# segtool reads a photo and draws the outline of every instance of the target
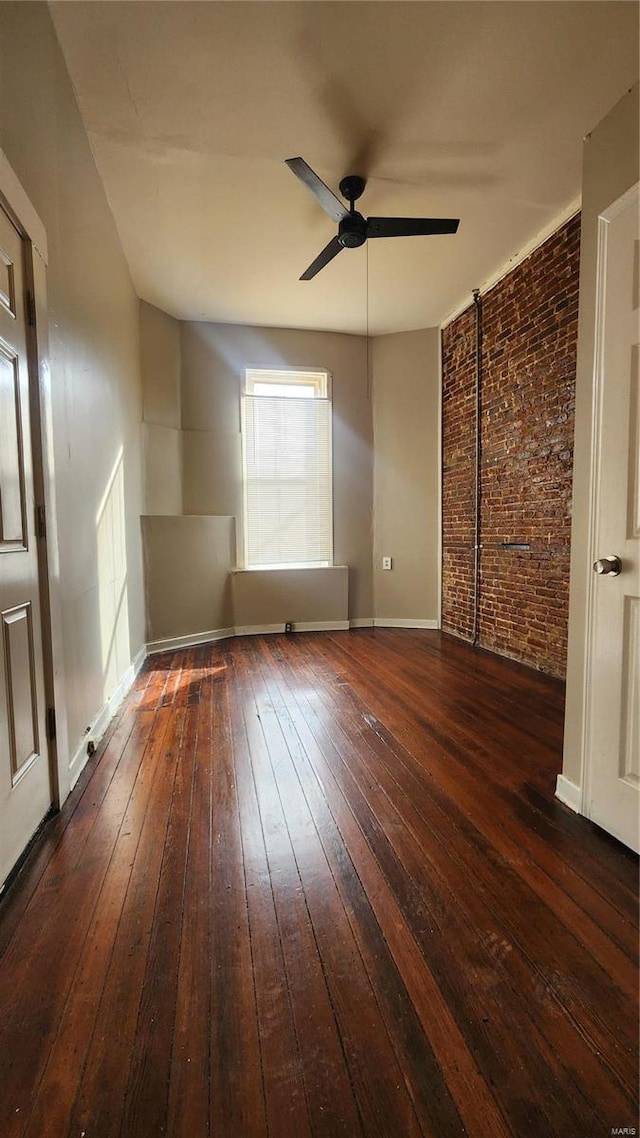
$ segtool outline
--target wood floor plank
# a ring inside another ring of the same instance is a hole
[[[96,1127],[99,1121],[101,1137],[114,1138],[120,1131],[134,1038],[141,998],[154,910],[181,736],[184,724],[184,712],[173,714],[171,708],[161,708],[156,714],[159,729],[156,746],[148,749],[128,808],[122,837],[138,834],[134,857],[95,1019],[95,1023],[67,1130],[69,1137]],[[117,1039],[118,1046],[110,1046]]]
[[[324,961],[326,977],[350,1064],[359,1110],[368,1133],[393,1133],[393,1125],[405,1136],[432,1132],[426,1118],[423,1131],[410,1098],[403,1086],[402,1072],[342,901],[290,757],[268,700],[259,699],[258,710],[261,728],[268,737],[267,747],[271,776],[265,760],[261,765],[264,777],[258,784],[263,796],[262,810],[280,816],[283,797],[286,802],[286,823],[293,847],[318,945]],[[257,740],[251,750],[255,762],[263,754]],[[278,770],[278,786],[273,785],[273,768]],[[255,668],[248,670],[254,684]]]
[[[286,714],[301,744],[299,751],[293,744],[292,750],[308,802],[327,848],[337,846],[335,857],[338,864],[343,860],[341,845],[348,849],[382,934],[390,947],[395,960],[401,963],[401,977],[426,1037],[431,1044],[462,1117],[474,1121],[480,1132],[502,1136],[511,1134],[511,1130],[498,1108],[491,1090],[481,1077],[476,1063],[407,924],[404,916],[344,796],[335,792],[329,768],[323,769],[324,755],[302,710],[289,704]],[[441,1124],[441,1132],[456,1132],[455,1123],[450,1118]],[[431,1117],[439,1098],[436,1087],[427,1111],[426,1116]],[[430,1064],[422,1056],[421,1060],[427,1072]],[[350,897],[343,880],[343,896]],[[367,951],[366,940],[362,938],[363,951]],[[335,841],[336,826],[340,837]]]
[[[586,944],[590,955],[579,954],[576,958],[572,940],[576,930],[570,922],[557,924],[539,903],[528,909],[529,902],[519,886],[518,872],[526,882],[531,878],[531,867],[515,846],[505,845],[504,826],[493,829],[487,824],[482,807],[482,788],[476,785],[474,794],[463,791],[464,773],[460,768],[451,776],[450,763],[445,761],[437,769],[437,776],[431,784],[431,794],[436,797],[442,786],[449,789],[449,802],[456,800],[465,806],[465,814],[459,813],[459,828],[468,828],[468,821],[474,818],[478,826],[482,839],[469,861],[468,870],[482,876],[493,891],[496,903],[504,909],[504,919],[509,922],[508,940],[517,943],[524,936],[517,925],[526,930],[526,940],[530,947],[536,943],[542,959],[552,958],[546,967],[542,990],[554,994],[573,1018],[579,1030],[585,1033],[595,1051],[606,1055],[615,1075],[628,1094],[635,1086],[636,1025],[625,1001],[621,1001],[620,988],[612,984],[607,967],[595,970],[589,959],[594,946],[606,948],[617,964],[616,945],[608,943],[597,928],[594,932],[594,942]],[[622,978],[623,991],[634,990],[634,969],[630,966]],[[398,749],[399,729],[396,722],[395,735],[389,735],[391,745],[402,762],[402,748]],[[560,887],[549,880],[549,898],[557,899]],[[568,962],[574,959],[579,963],[579,973],[576,977]],[[496,861],[496,856],[506,849],[506,860]],[[385,727],[378,721],[377,730],[384,734]],[[483,831],[493,838],[492,844],[485,839]],[[510,885],[512,897],[505,894]],[[362,681],[364,686],[370,683],[368,678]],[[544,889],[539,900],[545,901]],[[496,869],[503,870],[498,878]],[[488,867],[488,859],[495,863]],[[406,741],[412,745],[407,733]]]
[[[173,653],[164,653],[151,655],[146,660],[136,686],[136,690],[139,697],[138,704],[141,710],[156,710],[161,704],[167,684],[171,679],[172,668],[175,661]],[[183,660],[179,659],[179,666],[183,667]]]
[[[561,1082],[554,1043],[563,1042],[571,1076],[578,1077],[594,1058],[578,1031],[558,1033],[549,1000],[540,998],[546,991],[546,981],[527,956],[527,946],[505,939],[508,934],[497,913],[479,893],[467,890],[469,867],[459,863],[450,851],[458,835],[451,829],[446,835],[430,828],[423,810],[424,798],[415,782],[404,791],[396,763],[392,770],[384,766],[384,752],[364,744],[351,748],[346,730],[335,747],[347,774],[347,798],[359,797],[358,818],[388,875],[396,877],[395,895],[404,896],[412,927],[428,960],[436,944],[468,946],[463,959],[473,962],[472,1001],[477,996],[483,1006],[471,1018],[488,1024],[493,1051],[503,1022],[511,1046],[497,1048],[516,1058],[519,1040],[513,1024],[525,1031],[519,1044],[524,1054],[530,1050],[532,1037],[537,1039],[536,1062],[527,1064],[536,1085],[549,1085],[546,1110],[553,1105],[555,1087]],[[570,1104],[562,1096],[557,1117],[546,1122],[553,1129],[591,1129],[600,1123],[583,1097],[578,1103],[579,1116],[562,1117]],[[609,1117],[629,1111],[630,1101],[615,1085],[608,1096],[610,1072],[605,1072],[596,1061],[590,1063],[591,1078],[600,1083]],[[328,698],[330,722],[358,732],[358,724],[350,715],[343,716],[335,699]],[[445,984],[450,981],[452,969],[446,957],[440,962]],[[464,994],[459,992],[454,1003],[462,1008],[465,1002]],[[426,938],[423,932],[426,916],[430,931]],[[379,737],[369,731],[370,742]],[[457,900],[464,896],[464,908]],[[569,1027],[561,1017],[560,1026]],[[381,845],[386,830],[387,842]]]
[[[443,1079],[440,1064],[427,1042],[406,987],[389,951],[385,930],[387,924],[379,922],[363,888],[358,861],[354,863],[342,839],[341,827],[344,823],[344,815],[339,822],[329,805],[329,796],[325,797],[326,783],[312,763],[310,755],[318,752],[304,715],[296,704],[292,705],[271,671],[266,687],[286,743],[297,778],[341,898],[372,986],[377,993],[386,1027],[397,1055],[401,1055],[404,1079],[424,1131],[439,1134],[464,1132],[462,1122]],[[488,1116],[495,1122],[494,1133],[501,1134],[503,1130],[490,1109]],[[394,914],[393,922],[397,930],[398,915]]]
[[[482,708],[487,709],[491,718],[496,717],[496,703],[504,698],[507,711],[512,720],[520,720],[523,704],[530,697],[538,700],[536,719],[539,725],[534,735],[529,734],[531,756],[535,755],[535,764],[514,762],[514,751],[499,740],[491,755],[483,759],[482,772],[490,777],[498,765],[503,773],[513,771],[512,785],[519,785],[520,799],[510,795],[509,810],[516,812],[523,811],[523,819],[527,824],[523,829],[524,841],[539,834],[551,848],[555,857],[560,857],[610,904],[617,908],[631,927],[627,941],[635,939],[634,928],[637,922],[637,865],[635,856],[593,826],[588,826],[554,798],[555,786],[564,719],[563,701],[558,698],[563,689],[560,682],[513,664],[505,671],[504,661],[498,659],[499,686],[487,689],[486,676],[497,670],[494,656],[482,650],[475,650],[480,657],[482,669],[467,687],[468,697],[472,699],[480,714]],[[413,668],[422,691],[435,692],[440,705],[444,703],[446,688],[434,688],[430,669],[439,652],[439,644],[422,644],[419,652],[427,661],[427,669]],[[482,737],[465,750],[465,756],[473,762],[478,754],[484,754],[487,733],[483,730]],[[400,653],[394,646],[391,659],[396,662]],[[443,637],[448,652],[451,647],[451,637]],[[397,635],[389,630],[392,646]],[[500,789],[502,780],[495,784]],[[463,644],[458,650],[467,650]],[[529,688],[534,694],[528,697]]]
[[[88,763],[60,813],[53,817],[41,835],[33,854],[4,895],[0,907],[0,961],[45,875],[55,873],[55,855],[73,819],[73,842],[79,845],[83,832],[95,822],[102,798],[106,792],[137,720],[135,710],[126,707],[119,716],[114,716],[101,741],[94,759]],[[91,794],[85,798],[84,791],[91,780]]]
[[[211,1134],[255,1133],[257,1138],[267,1132],[266,1120],[271,1104],[271,1084],[264,1077],[264,1060],[259,1023],[263,1015],[272,1033],[268,1041],[275,1068],[279,1071],[278,1050],[281,1045],[286,1053],[289,1030],[287,997],[280,998],[284,987],[275,920],[268,892],[253,878],[241,829],[234,758],[237,738],[231,735],[226,687],[233,672],[227,667],[224,678],[214,684],[212,704],[212,745],[215,764],[212,805],[212,924],[210,972],[211,978]],[[307,1133],[296,1080],[285,1076],[274,1091],[278,1105],[274,1118],[297,1123],[303,1136]]]
[[[246,731],[249,745],[236,751],[236,767],[245,850],[250,859],[266,857],[290,1000],[307,1106],[314,1135],[346,1135],[355,1138],[362,1133],[361,1122],[354,1096],[344,1051],[298,866],[270,765],[267,738],[262,739],[252,712],[252,686],[247,681],[247,670],[240,670],[246,710],[242,725],[236,718],[234,736]],[[262,716],[256,703],[257,717],[264,731]],[[267,1069],[270,1063],[268,1047],[264,1063]]]
[[[212,843],[211,836],[212,781],[213,777],[211,684],[211,667],[201,683],[201,700],[197,710],[196,732],[193,741],[193,773],[189,808],[186,867],[182,905],[182,918],[173,1031],[170,1053],[166,1132],[176,1138],[192,1138],[196,1135],[208,1136],[210,1131],[211,958]],[[178,670],[182,676],[182,656]]]
[[[454,669],[463,691],[473,697],[475,716],[495,715],[496,687],[486,685],[485,676],[498,675],[498,697],[504,685],[510,692],[511,719],[520,719],[523,704],[532,698],[539,698],[538,715],[539,735],[544,745],[537,750],[537,762],[522,764],[521,757],[505,747],[499,747],[483,772],[486,778],[492,779],[495,759],[507,770],[512,769],[514,773],[526,770],[527,782],[536,778],[546,791],[545,811],[552,809],[555,820],[574,837],[579,834],[580,842],[575,847],[580,853],[584,865],[590,867],[596,862],[613,870],[605,895],[618,885],[626,884],[637,910],[637,858],[596,827],[588,824],[553,798],[561,748],[564,717],[563,701],[558,702],[558,694],[563,690],[560,682],[524,667],[504,660],[480,649],[472,649],[443,633],[437,641],[421,645],[420,656],[425,656],[430,664],[422,668],[416,666],[413,654],[410,674],[417,676],[418,701],[412,704],[416,710],[433,707],[432,692],[437,696],[437,707],[448,706],[452,713],[444,718],[445,723],[456,729],[455,704],[447,690],[447,684],[436,686],[439,675],[451,680],[451,668],[436,669],[435,680],[431,666],[446,654],[447,664],[451,653],[466,663],[466,678],[463,664]],[[402,635],[392,629],[338,640],[330,636],[332,648],[338,648],[341,655],[346,649],[359,670],[373,660],[375,671],[384,670],[387,686],[394,688],[394,676],[399,661],[404,661],[408,654],[403,645]],[[484,734],[472,739],[466,758],[473,763],[478,747],[484,748]],[[382,657],[378,656],[371,645],[384,645]],[[479,666],[468,674],[471,660]]]
[[[248,731],[255,717],[255,708],[246,684],[238,676],[238,659],[234,652],[233,670],[234,682],[230,705],[230,723],[233,733],[234,772],[241,797],[239,809],[248,909],[266,1117],[269,1132],[310,1134],[311,1130],[300,1054],[270,873],[257,797]]]
[[[122,1126],[126,1138],[144,1137],[150,1133],[161,1133],[166,1118],[179,963],[193,773],[195,764],[198,708],[188,705],[175,757],[176,768],[168,823],[165,839],[135,1035],[133,1039]]]
[[[510,802],[507,796],[498,792],[493,794],[491,817],[486,814],[485,803],[487,779],[473,761],[478,748],[465,747],[461,741],[457,721],[447,727],[439,710],[433,709],[429,723],[421,725],[428,746],[422,745],[417,755],[413,746],[415,732],[411,717],[397,701],[392,708],[384,692],[389,689],[369,673],[360,680],[368,705],[379,712],[379,720],[389,726],[391,734],[406,746],[413,759],[424,764],[431,777],[437,774],[438,784],[442,785],[494,847],[515,864],[519,864],[522,878],[544,901],[584,944],[605,972],[626,988],[633,983],[637,970],[633,962],[567,894],[562,886],[532,860],[522,858],[522,841],[535,845],[535,834],[526,829],[520,832],[520,820],[516,800]],[[399,680],[398,685],[407,701],[406,686]]]
[[[99,996],[112,950],[122,906],[122,898],[128,884],[138,836],[128,825],[125,814],[104,880],[95,901],[95,909],[73,980],[40,1084],[32,1093],[31,1113],[25,1112],[24,1135],[41,1136],[49,1128],[52,1133],[64,1134],[68,1120],[69,1104],[75,1099],[89,1041],[95,1026]]]
[[[615,906],[603,892],[611,893],[611,884],[596,873],[598,884],[597,889],[585,875],[588,871],[576,855],[575,843],[569,844],[558,831],[547,825],[546,820],[533,813],[512,794],[505,798],[501,793],[508,811],[509,819],[523,820],[529,824],[520,828],[518,834],[519,844],[549,877],[558,876],[563,891],[576,901],[584,911],[590,914],[612,940],[616,942],[630,958],[635,969],[638,961],[637,926],[637,901],[632,901],[630,892],[628,902],[619,895]],[[448,741],[448,753],[455,753]],[[491,755],[491,765],[495,767],[495,758]]]
[[[151,716],[139,723],[139,731],[131,735],[98,816],[90,812],[88,830],[82,825],[68,830],[56,858],[56,873],[47,877],[25,916],[4,957],[0,977],[0,1005],[4,1011],[0,1023],[0,1086],[10,1086],[12,1094],[0,1099],[0,1134],[6,1135],[21,1134],[27,1122],[31,1105],[59,1029],[62,1013],[71,991],[82,950],[96,912],[96,898],[99,894],[132,796],[139,781],[140,757],[160,729]],[[25,1003],[22,995],[26,987],[30,997]]]
[[[429,877],[431,897],[416,884],[402,858],[410,859],[410,836],[400,817],[392,821],[394,846],[385,841],[385,798],[372,778],[368,777],[366,801],[352,773],[359,758],[345,736],[335,737],[335,713],[324,722],[321,710],[312,708],[313,697],[309,697],[308,713],[313,732],[334,775],[342,785],[363,831],[397,896],[402,898],[405,915],[438,975],[438,981],[450,1004],[458,1009],[459,1023],[464,1025],[471,1045],[488,1082],[498,1088],[497,1093],[521,1104],[522,1114],[516,1119],[517,1132],[537,1125],[558,1133],[568,1124],[574,1130],[579,1123],[562,1098],[555,1101],[553,1072],[546,1069],[539,1041],[527,1066],[517,1061],[519,1052],[529,1050],[531,1027],[523,1007],[519,1016],[510,1015],[510,991],[504,987],[495,993],[481,981],[483,963],[496,985],[499,980],[489,958],[488,962],[483,959],[483,947],[472,924],[455,920],[455,896],[438,895],[432,867]],[[458,945],[465,966],[457,969],[449,950],[450,944]],[[543,1108],[536,1102],[535,1086],[546,1086],[548,1090]],[[430,934],[425,938],[423,931],[426,922]]]
[[[145,1138],[153,1133],[178,1138],[530,1138],[605,1134],[615,1127],[637,1127],[637,990],[638,858],[554,799],[563,735],[563,689],[561,683],[434,631],[379,629],[241,638],[150,657],[60,815],[49,822],[0,904],[0,1132],[3,1138]]]

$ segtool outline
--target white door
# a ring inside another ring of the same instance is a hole
[[[591,617],[587,704],[588,710],[584,814],[630,847],[639,851],[640,783],[640,233],[639,226],[640,188],[637,184],[599,217],[594,385],[594,486],[592,522],[594,571],[591,576]]]
[[[23,240],[4,211],[0,208],[0,887],[36,830],[52,801],[47,745],[42,642],[29,403],[24,255]]]

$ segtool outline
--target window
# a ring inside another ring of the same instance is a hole
[[[245,564],[247,568],[267,568],[291,566],[324,566],[332,564],[332,506],[331,405],[329,394],[329,375],[325,372],[247,370],[242,412]]]

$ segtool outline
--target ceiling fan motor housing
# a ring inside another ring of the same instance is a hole
[[[358,175],[349,175],[341,180],[339,184],[340,194],[352,204],[360,197],[361,197],[366,185],[366,180],[362,177]]]
[[[356,248],[364,244],[366,237],[366,221],[358,212],[352,212],[339,223],[338,241],[343,248]]]

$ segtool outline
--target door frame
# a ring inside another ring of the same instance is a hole
[[[23,239],[26,292],[31,293],[27,323],[27,358],[35,505],[44,510],[44,529],[37,538],[38,577],[41,613],[41,629],[47,723],[47,756],[50,774],[53,807],[59,809],[69,790],[68,781],[61,778],[60,757],[67,753],[67,732],[64,690],[60,580],[58,571],[59,557],[55,495],[51,389],[48,343],[47,277],[48,249],[46,230],[24,189],[3,152],[0,148],[0,204]],[[51,731],[51,716],[56,729]]]
[[[609,111],[585,138],[583,143],[579,312],[575,401],[575,421],[568,644],[566,694],[563,743],[562,768],[557,778],[556,797],[571,810],[581,814],[585,756],[586,646],[589,613],[587,595],[593,579],[589,524],[591,513],[592,477],[594,349],[596,305],[596,274],[598,217],[638,181],[640,127],[637,83]]]
[[[640,182],[636,182],[598,213],[595,279],[595,310],[593,360],[591,457],[590,467],[588,531],[587,541],[586,624],[584,672],[583,736],[584,741],[581,788],[580,813],[591,818],[590,802],[592,773],[594,761],[591,740],[590,724],[593,711],[591,698],[595,660],[596,618],[596,589],[591,564],[600,555],[599,526],[601,476],[601,440],[602,406],[604,395],[604,334],[608,232],[609,223],[639,194]]]

